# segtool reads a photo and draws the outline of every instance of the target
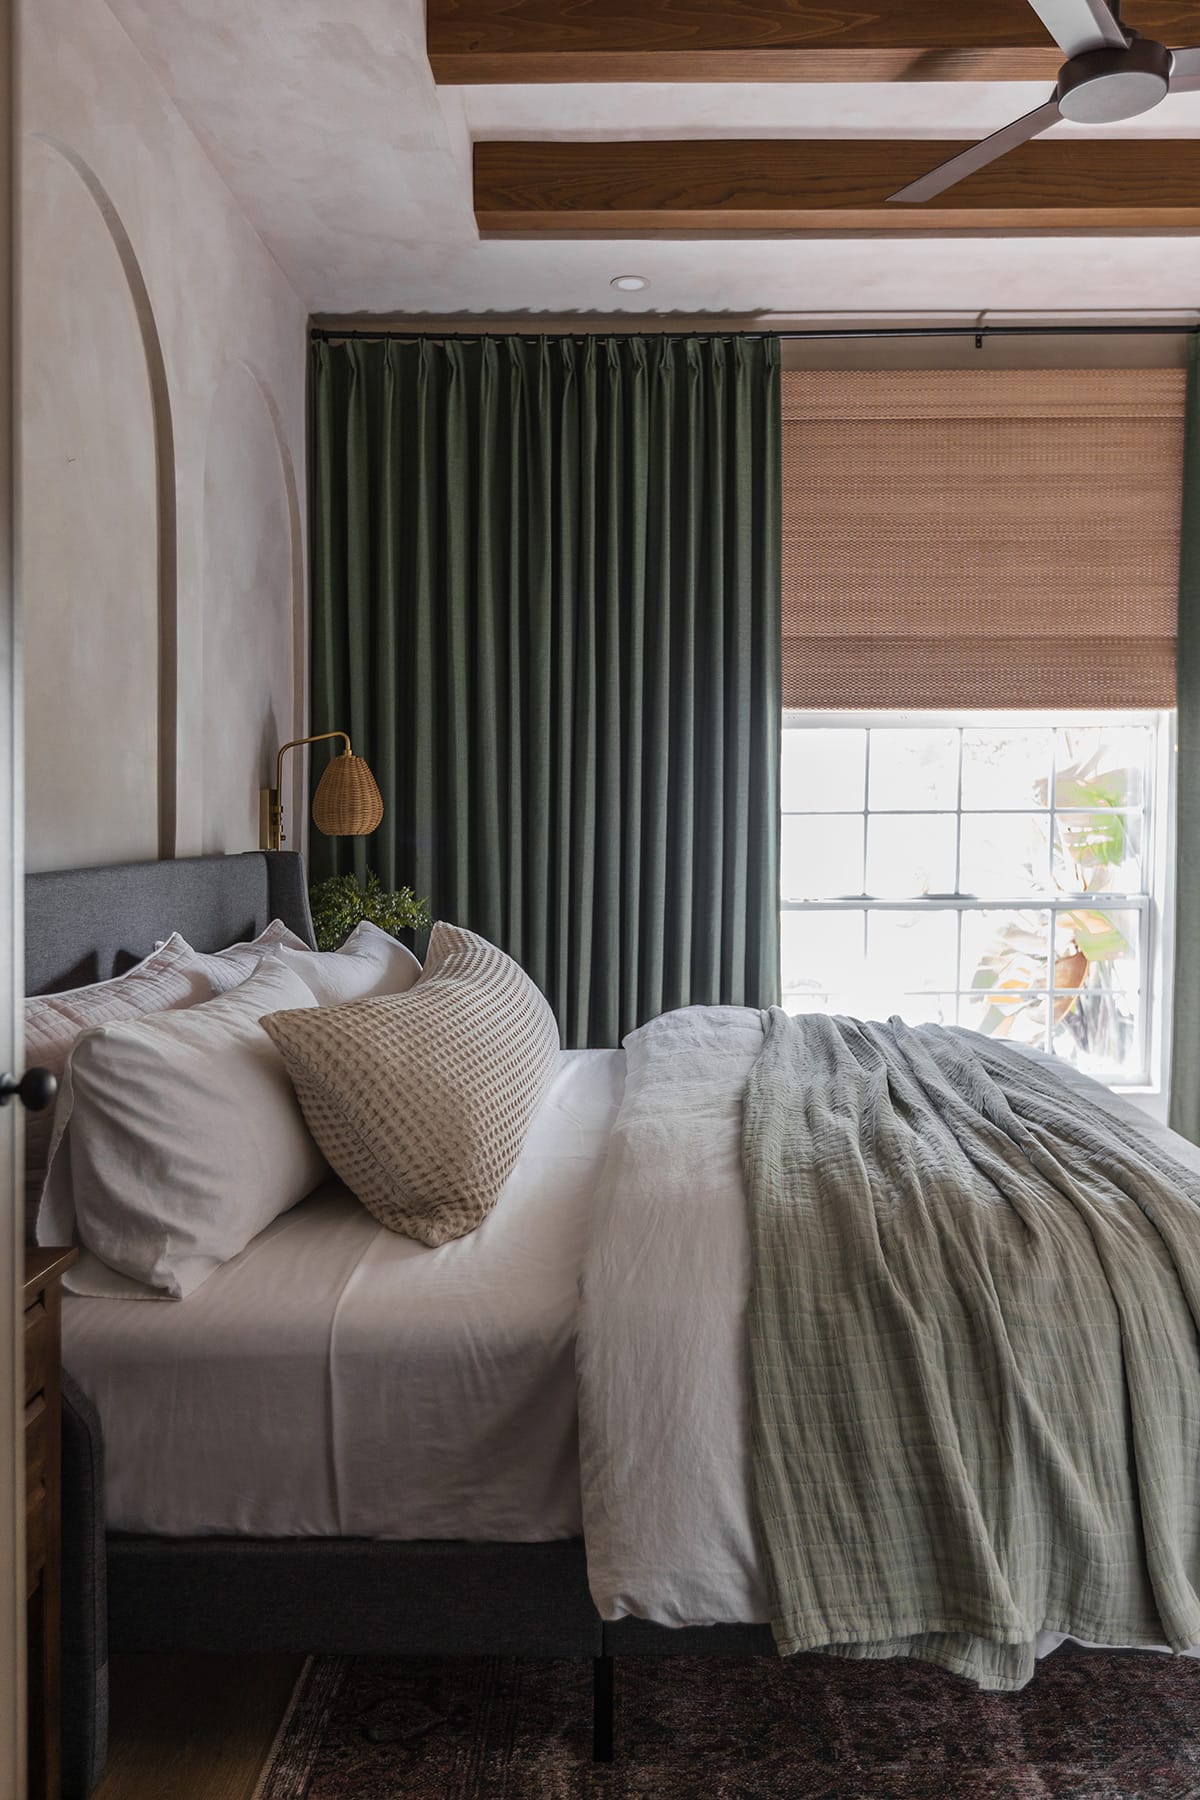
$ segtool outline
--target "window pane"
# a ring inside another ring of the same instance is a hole
[[[819,1013],[855,1018],[861,1015],[860,996],[842,993],[805,992],[784,995],[783,1009],[793,1015],[808,1013]]]
[[[1086,1072],[1110,1080],[1117,1077],[1134,1078],[1143,1073],[1136,996],[1111,992],[1089,992],[1075,996],[1060,996],[1056,1003],[1053,1051]]]
[[[784,996],[784,1010],[794,1015],[817,1012],[856,1019],[881,1020],[897,1016],[910,1026],[927,1023],[954,1026],[957,1020],[958,997],[955,993],[937,994],[893,995],[870,988],[847,993],[804,993]]]
[[[962,823],[959,892],[997,899],[1049,891],[1049,838],[1048,815],[1019,814],[1007,815],[963,814]]]
[[[889,814],[871,815],[868,822],[866,886],[869,894],[884,898],[907,898],[929,893],[952,894],[955,882],[955,816]]]
[[[962,914],[962,944],[959,982],[963,988],[1012,996],[1049,987],[1050,913],[1039,910],[1010,911],[989,909]]]
[[[1152,879],[1147,804],[1159,728],[1119,714],[1069,727],[1033,715],[1030,723],[994,724],[985,714],[963,715],[959,725],[922,725],[919,713],[903,724],[883,713],[878,724],[788,726],[782,752],[783,997],[788,1010],[964,1025],[1002,1040],[1053,1049],[1107,1082],[1145,1079],[1147,987],[1144,908],[1121,897],[1146,895]]]
[[[906,729],[876,728],[871,731],[869,801],[871,809],[891,810],[953,808],[957,805],[959,733],[953,729]]]
[[[868,915],[868,983],[875,1007],[886,1003],[893,1010],[902,1010],[899,1004],[903,996],[931,990],[952,990],[956,984],[957,946],[957,916],[951,911],[910,912],[874,911]]]
[[[932,1024],[953,1027],[957,1022],[958,997],[955,993],[939,994],[927,993],[900,996],[896,1003],[887,1008],[887,1017],[897,1016],[909,1025]]]
[[[1136,993],[1139,986],[1139,914],[1130,910],[1098,910],[1082,907],[1072,912],[1057,915],[1055,923],[1055,988]]]
[[[1026,729],[966,729],[963,736],[962,806],[966,809],[1020,809],[1048,805],[1054,746],[1053,729],[1037,727]]]
[[[781,810],[813,812],[862,811],[865,801],[866,730],[841,728],[785,728],[782,735]]]
[[[1078,728],[1061,728],[1057,734],[1055,803],[1062,808],[1139,806],[1143,800],[1144,774],[1150,747],[1150,733],[1146,727],[1101,726]]]
[[[865,958],[865,915],[862,911],[831,912],[785,912],[781,918],[782,955],[781,960],[782,986],[786,1003],[808,995],[819,996],[835,990],[861,989]],[[797,1006],[791,1010],[806,1010],[807,1006]]]
[[[1090,812],[1061,812],[1057,814],[1054,854],[1055,885],[1063,892],[1093,892],[1113,891],[1133,894],[1142,891],[1141,852],[1141,815],[1099,810]]]
[[[824,899],[851,896],[863,893],[863,821],[861,815],[809,815],[784,815],[781,827],[781,893],[784,900]]]
[[[960,1004],[960,1022],[964,1027],[1004,1040],[1045,1048],[1048,997],[1044,994],[1006,993],[997,990],[980,997],[964,996]]]

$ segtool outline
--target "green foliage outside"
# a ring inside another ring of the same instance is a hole
[[[1050,998],[1051,974],[1042,931],[1018,919],[1005,925],[974,976],[972,986],[987,993],[990,1004],[977,1029],[988,1035],[1040,1044],[1044,1040],[1047,1008],[1052,1007],[1054,1026],[1062,1024],[1085,1052],[1105,1042],[1118,1062],[1130,1029],[1122,1006],[1117,967],[1131,952],[1131,945],[1111,914],[1092,905],[1131,852],[1127,823],[1122,809],[1130,803],[1128,770],[1106,768],[1098,756],[1058,771],[1052,795],[1057,814],[1056,877],[1061,890],[1086,896],[1076,910],[1059,914],[1053,973],[1054,998]],[[1041,804],[1050,804],[1050,782],[1037,784]],[[1092,1013],[1085,1012],[1080,1003],[1084,995],[1094,996]]]
[[[402,932],[422,930],[431,924],[426,903],[417,899],[408,886],[395,891],[384,891],[377,876],[369,873],[363,886],[351,873],[329,877],[312,885],[310,889],[310,902],[317,948],[322,951],[336,950],[360,921],[367,920],[395,937]]]

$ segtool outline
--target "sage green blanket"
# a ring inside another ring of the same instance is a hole
[[[970,1033],[815,1017],[790,1018],[774,1008],[744,1102],[743,1150],[752,1244],[749,1351],[755,1520],[777,1642],[782,1654],[819,1647],[857,1657],[918,1656],[993,1688],[1019,1688],[1031,1678],[1039,1628],[1105,1644],[1190,1646],[1200,1642],[1200,1180],[1135,1128],[1117,1121],[1039,1062]]]

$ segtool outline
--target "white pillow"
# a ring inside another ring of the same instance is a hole
[[[208,979],[213,993],[220,994],[235,988],[253,974],[265,952],[279,948],[286,948],[315,954],[309,945],[279,919],[272,921],[255,940],[234,945],[215,953],[192,952]]]
[[[71,1291],[105,1295],[184,1298],[279,1215],[308,1194],[328,1172],[305,1124],[282,1061],[258,1023],[262,1015],[282,1008],[314,1008],[313,996],[299,977],[268,956],[253,976],[233,991],[181,1012],[166,1013],[86,1032],[75,1045],[56,1111],[50,1162],[38,1223],[39,1243],[71,1243],[76,1233],[88,1252],[69,1272]]]
[[[421,975],[421,963],[409,950],[389,934],[369,921],[360,921],[337,952],[317,952],[283,947],[274,953],[306,983],[321,1008],[361,999],[402,993],[410,989]]]
[[[122,976],[53,995],[27,997],[24,1005],[25,1066],[45,1066],[61,1083],[72,1048],[85,1030],[172,1009],[187,1008],[212,997],[213,987],[200,959],[177,933]],[[51,1141],[53,1114],[51,1110],[25,1116],[27,1236],[41,1195]]]

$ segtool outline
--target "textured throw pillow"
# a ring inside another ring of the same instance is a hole
[[[311,993],[294,973],[268,956],[254,975],[233,991],[181,1012],[168,1012],[87,1032],[75,1044],[59,1102],[37,1232],[40,1243],[70,1243],[76,1233],[87,1252],[67,1275],[66,1285],[75,1292],[183,1298],[276,1218],[310,1192],[328,1172],[306,1127],[283,1063],[259,1025],[262,1014],[284,1007],[316,1010]]]
[[[329,1009],[272,1014],[261,1023],[283,1056],[313,1135],[336,1172],[382,1225],[435,1247],[478,1227],[496,1202],[557,1067],[559,1037],[552,1010],[535,985],[509,956],[465,930],[441,923],[434,926],[423,972],[408,992]]]
[[[283,947],[273,952],[306,983],[320,1007],[327,1007],[361,999],[406,992],[421,975],[421,964],[412,953],[389,934],[370,922],[361,921],[335,953]]]
[[[175,934],[123,976],[54,995],[29,997],[25,1003],[25,1067],[46,1066],[61,1084],[69,1056],[83,1031],[168,1010],[187,1008],[210,998],[213,990],[200,960],[182,938]],[[54,1115],[53,1109],[25,1115],[27,1240],[31,1237],[46,1171]]]

